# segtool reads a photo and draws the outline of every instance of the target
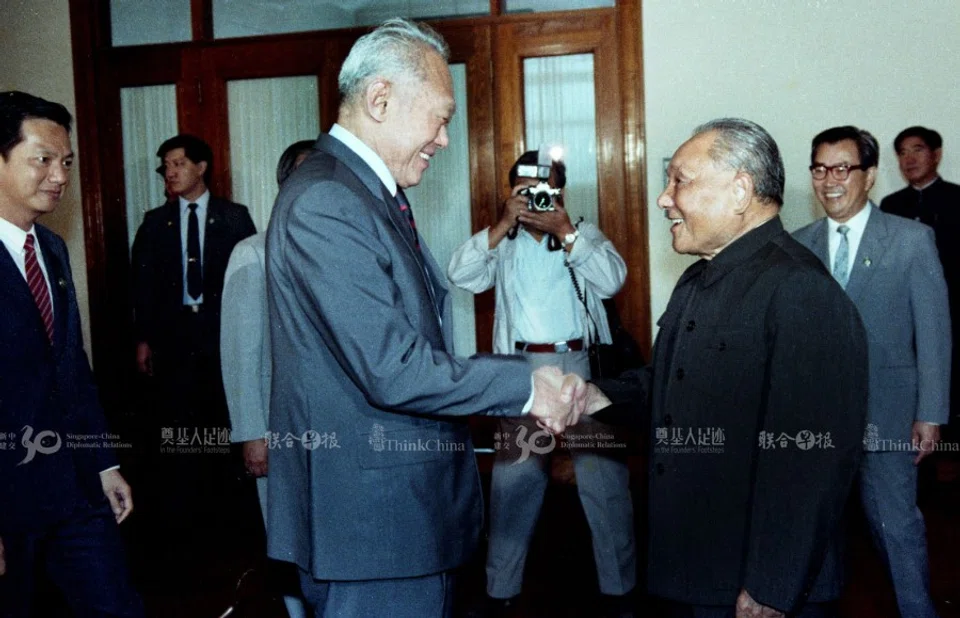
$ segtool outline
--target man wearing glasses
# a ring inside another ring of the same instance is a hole
[[[796,232],[794,236],[820,258],[857,306],[867,331],[869,354],[869,403],[860,486],[864,510],[874,542],[889,568],[901,616],[908,618],[937,616],[930,597],[924,522],[916,503],[917,464],[934,450],[940,437],[939,425],[948,421],[950,372],[950,322],[946,287],[931,227],[881,211],[867,198],[877,176],[878,143],[870,133],[849,125],[825,130],[813,139],[810,171],[815,194],[828,215]]]

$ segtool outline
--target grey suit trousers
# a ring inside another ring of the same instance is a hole
[[[527,418],[504,418],[499,422],[500,442],[491,479],[489,547],[486,565],[488,595],[494,598],[510,598],[520,593],[526,557],[549,479],[550,454],[557,445],[557,440],[538,428],[534,420]],[[623,448],[603,448],[602,440],[593,439],[597,433],[613,433],[609,427],[586,418],[576,427],[565,433],[575,470],[579,496],[591,531],[594,556],[601,593],[619,596],[630,591],[636,583],[636,559],[633,510],[625,454]],[[559,366],[565,373],[572,372],[587,378],[590,374],[587,352],[558,353],[523,353],[535,367],[550,365]],[[585,436],[583,442],[600,442],[596,448],[575,448],[575,435]]]

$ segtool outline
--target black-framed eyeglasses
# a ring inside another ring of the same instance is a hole
[[[830,166],[820,164],[808,166],[812,176],[815,180],[823,180],[829,172],[834,179],[838,181],[843,181],[847,179],[851,171],[856,170],[864,170],[867,168],[861,164],[851,165],[845,164]]]

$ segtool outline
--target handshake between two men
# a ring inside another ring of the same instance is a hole
[[[562,433],[566,428],[577,424],[581,415],[590,415],[610,405],[610,400],[593,384],[586,383],[582,377],[572,373],[564,375],[560,369],[554,366],[547,366],[536,369],[533,373],[533,402],[529,412],[544,429],[556,434]]]

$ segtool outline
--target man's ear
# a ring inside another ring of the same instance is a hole
[[[754,191],[754,184],[752,176],[744,172],[738,172],[733,181],[734,187],[734,194],[736,198],[737,206],[736,210],[739,215],[745,212],[751,201]]]
[[[367,114],[377,122],[384,122],[386,117],[388,102],[390,98],[392,87],[391,83],[381,79],[377,79],[369,84],[365,91],[365,107]]]
[[[201,177],[206,173],[208,166],[208,162],[206,161],[201,161],[198,165],[200,172]]]
[[[932,151],[935,167],[939,166],[942,156],[942,147],[936,149]]]
[[[867,169],[866,172],[867,177],[866,180],[866,191],[869,192],[875,184],[876,178],[878,171],[878,166],[874,166]]]

